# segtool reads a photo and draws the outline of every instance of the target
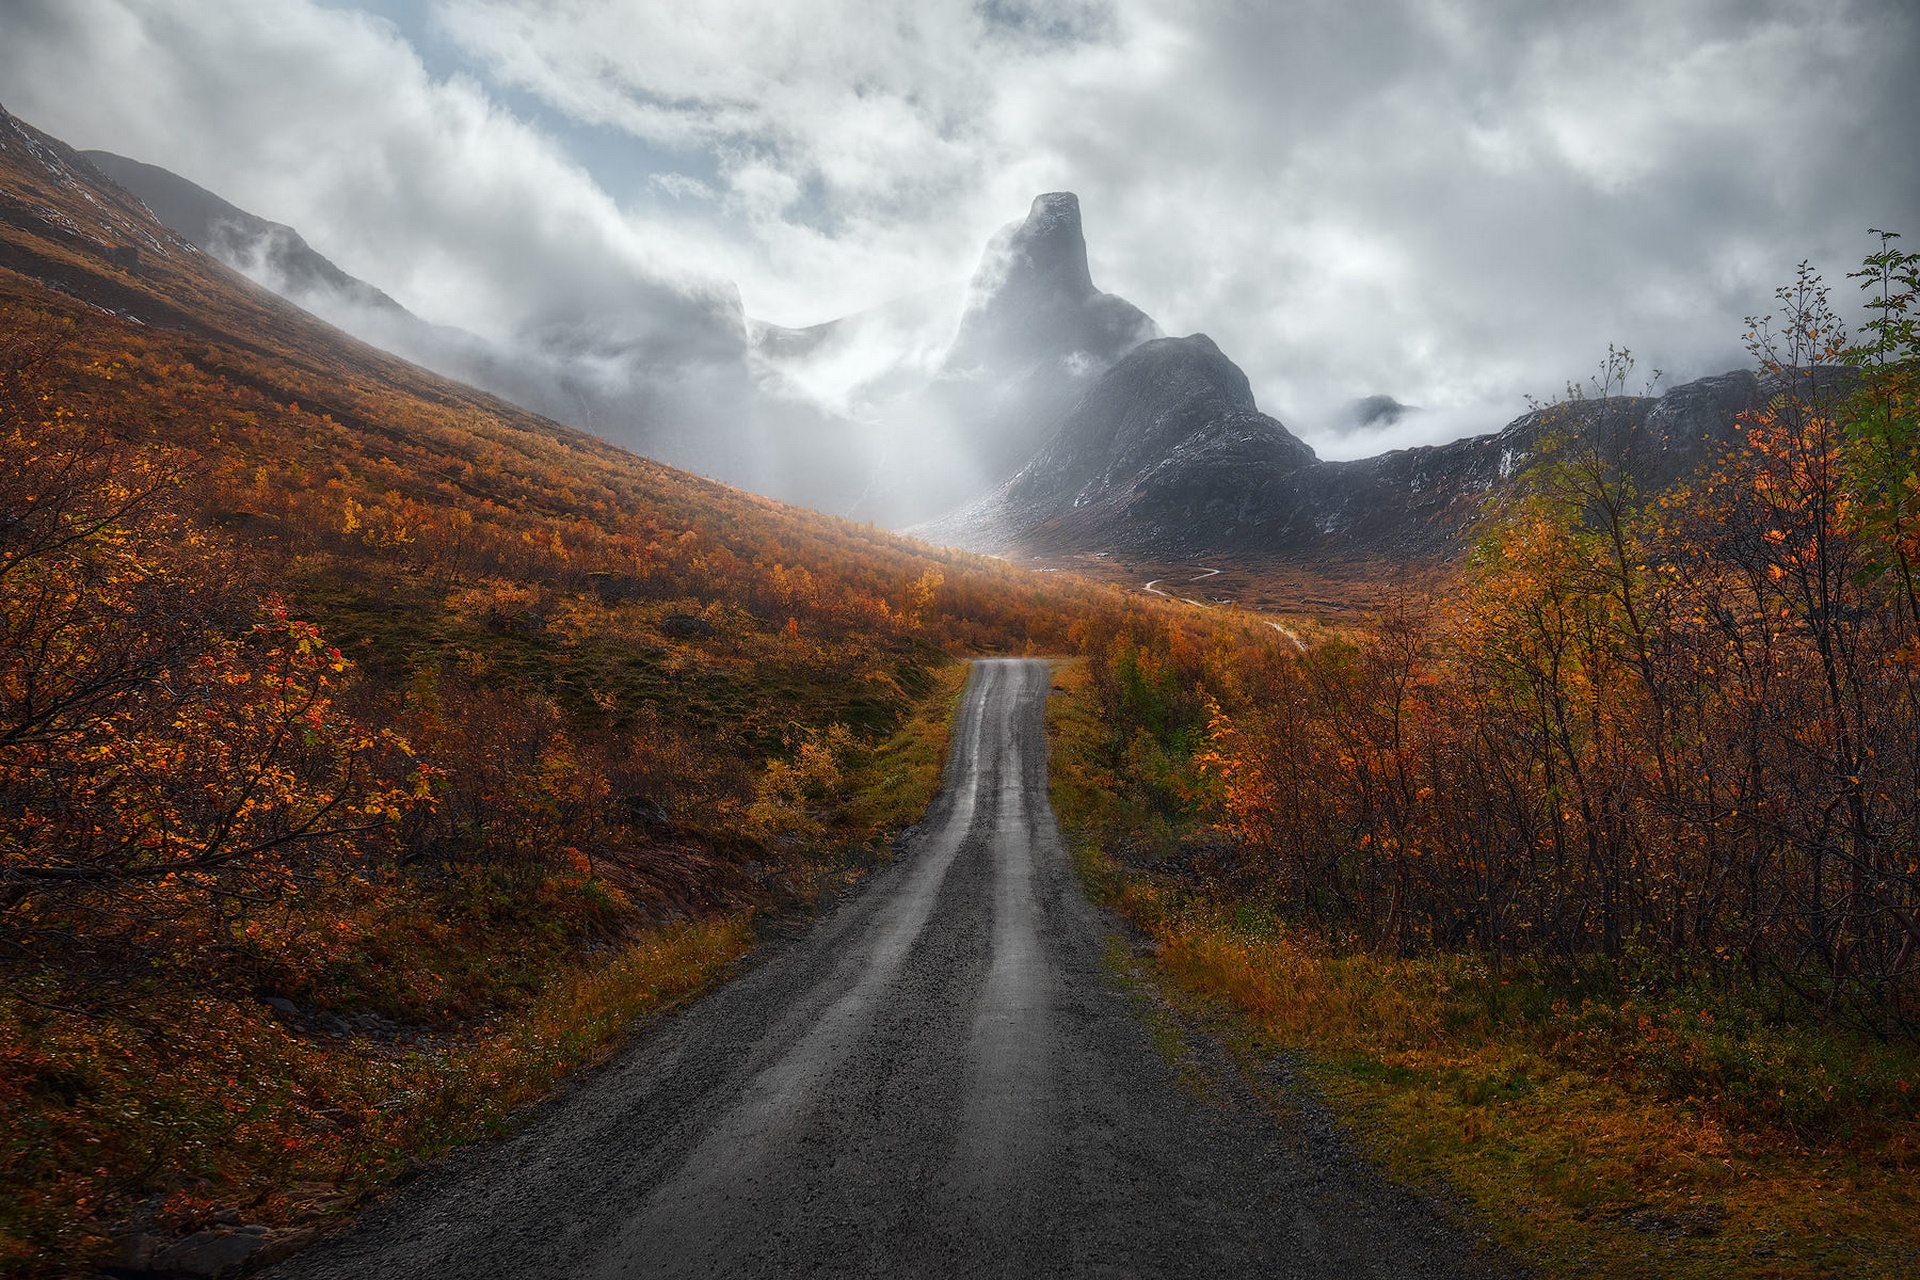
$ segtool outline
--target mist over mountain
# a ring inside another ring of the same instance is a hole
[[[1022,413],[1041,414],[1066,407],[1075,392],[1141,342],[1161,336],[1158,325],[1129,301],[1097,290],[1092,281],[1079,201],[1072,192],[1052,192],[1036,197],[1024,221],[1003,228],[989,243],[973,281],[955,339],[940,374],[947,387],[971,384],[971,394],[1019,401]]]
[[[1738,414],[1764,398],[1755,374],[1737,372],[1687,383],[1659,397],[1620,397],[1563,404],[1522,415],[1498,432],[1351,461],[1323,461],[1279,421],[1258,411],[1244,373],[1204,334],[1146,342],[1108,371],[1053,425],[1048,440],[1011,479],[974,501],[913,531],[927,538],[996,553],[1121,552],[1164,559],[1222,553],[1314,560],[1356,557],[1393,561],[1450,557],[1462,550],[1461,536],[1494,493],[1537,456],[1549,437],[1563,436],[1618,465],[1642,491],[1653,492],[1686,478],[1735,438]]]
[[[429,322],[320,254],[295,229],[248,212],[169,170],[102,151],[88,158],[183,238],[257,282],[368,343],[650,456],[778,498],[894,526],[947,509],[1018,467],[1036,443],[1032,424],[1050,420],[1125,352],[1160,331],[1143,311],[1093,286],[1078,199],[1070,193],[1043,193],[1025,216],[992,237],[968,286],[935,286],[876,308],[799,329],[751,321],[727,289],[670,307],[594,308],[540,314],[504,341]]]
[[[866,445],[859,429],[801,396],[766,388],[749,360],[748,326],[736,292],[718,288],[702,296],[662,298],[661,290],[634,289],[627,305],[537,314],[506,341],[428,322],[373,284],[356,278],[313,249],[297,230],[251,213],[169,170],[106,152],[84,153],[94,167],[135,196],[177,235],[264,287],[376,347],[657,459],[773,496],[831,511],[845,510],[870,483]]]
[[[871,424],[877,453],[871,488],[853,514],[893,525],[926,518],[954,505],[1017,469],[1040,441],[1034,426],[1050,422],[1128,351],[1161,333],[1156,323],[1132,303],[1097,289],[1092,279],[1079,199],[1068,191],[1036,196],[1023,220],[1007,224],[990,239],[965,292],[939,287],[860,314],[803,329],[761,328],[757,351],[785,380],[840,399],[851,415]]]
[[[951,420],[968,423],[983,469],[1002,473],[1018,464],[1035,443],[1030,426],[1064,411],[1092,381],[1140,343],[1161,336],[1158,325],[1129,301],[1096,289],[1091,277],[1078,197],[1066,191],[1038,195],[1024,220],[1004,228],[990,241],[974,279],[953,345],[929,396]]]
[[[1352,429],[1395,424],[1411,413],[1417,413],[1420,407],[1404,404],[1389,395],[1375,394],[1352,401],[1345,408],[1340,425]]]
[[[557,402],[562,394],[556,379],[534,373],[474,333],[424,321],[379,288],[348,273],[313,248],[296,229],[243,210],[214,193],[166,169],[106,151],[92,150],[80,152],[96,169],[139,200],[162,223],[196,248],[305,310],[367,342],[442,373],[509,397],[529,408]]]
[[[316,251],[293,228],[248,213],[203,188],[163,168],[97,149],[80,152],[100,171],[141,200],[164,224],[200,249],[325,318],[327,310],[376,310],[411,318],[411,314],[379,289],[346,273]]]
[[[374,345],[645,454],[764,494],[891,526],[911,525],[923,536],[991,552],[1120,550],[1165,556],[1228,552],[1301,557],[1450,555],[1487,494],[1529,458],[1548,434],[1578,426],[1600,410],[1581,404],[1521,417],[1499,432],[1352,461],[1323,461],[1282,423],[1258,410],[1246,375],[1204,334],[1168,339],[1141,309],[1094,286],[1078,197],[1065,191],[1038,195],[1025,217],[992,236],[966,289],[936,286],[853,315],[798,329],[752,321],[724,289],[693,306],[693,315],[583,310],[540,317],[508,343],[429,323],[319,254],[294,229],[251,214],[166,170],[106,153],[88,156],[186,240],[268,288]],[[1749,374],[1684,385],[1661,398],[1608,401],[1613,446],[1647,484],[1669,483],[1708,456],[1755,394]],[[1349,403],[1342,418],[1354,431],[1390,424],[1419,409],[1380,393]]]

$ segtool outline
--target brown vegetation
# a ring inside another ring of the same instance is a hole
[[[34,1273],[166,1247],[178,1235],[239,1220],[276,1229],[273,1248],[435,1150],[472,1136],[618,1040],[633,1018],[719,974],[751,944],[750,913],[799,899],[848,858],[872,857],[906,810],[883,797],[844,807],[848,785],[926,792],[939,736],[919,710],[951,698],[953,654],[1064,646],[1070,616],[1106,594],[785,507],[654,464],[358,346],[192,252],[59,145],[7,119],[0,147],[0,873],[0,1102],[14,1119],[0,1145],[0,1271]]]
[[[1738,1245],[1686,1245],[1701,1266],[1889,1274],[1920,1254],[1919,1217],[1904,1187],[1920,1128],[1920,720],[1914,505],[1920,486],[1915,410],[1917,258],[1885,248],[1866,264],[1878,320],[1849,347],[1816,278],[1804,271],[1752,338],[1775,396],[1746,422],[1748,440],[1687,490],[1636,495],[1596,436],[1568,435],[1488,517],[1476,553],[1444,593],[1401,601],[1372,622],[1302,649],[1240,621],[1157,605],[1086,624],[1087,682],[1103,731],[1061,784],[1119,859],[1113,893],[1159,936],[1168,974],[1247,1009],[1276,1041],[1317,1051],[1331,1087],[1360,1106],[1407,1169],[1449,1178],[1543,1260],[1609,1269],[1636,1255],[1637,1219],[1702,1223],[1702,1237],[1742,1227]],[[1842,1226],[1874,1242],[1848,1260],[1818,1239]],[[1775,1239],[1761,1207],[1789,1204],[1800,1226]],[[1626,373],[1616,360],[1598,381],[1603,395]],[[1681,1265],[1668,1250],[1649,1269]]]

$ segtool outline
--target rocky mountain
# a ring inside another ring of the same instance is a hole
[[[983,474],[1003,475],[1022,461],[1039,442],[1032,434],[1032,423],[1050,421],[1067,409],[1092,383],[1137,345],[1160,336],[1158,324],[1131,303],[1095,288],[1091,275],[1079,201],[1074,193],[1056,192],[1037,196],[1023,221],[1007,226],[991,239],[974,276],[952,345],[926,395],[928,412],[938,420],[962,425]]]
[[[755,354],[779,379],[825,400],[845,402],[850,415],[872,425],[873,470],[856,515],[896,525],[944,511],[1018,467],[1039,443],[1032,424],[1050,422],[1130,349],[1160,334],[1154,322],[1134,305],[1094,286],[1078,196],[1056,191],[1037,196],[1023,220],[1006,225],[990,239],[966,288],[933,288],[846,317],[803,328],[753,325]]]
[[[735,300],[720,313],[688,301],[674,324],[628,324],[616,316],[556,316],[508,343],[425,322],[375,286],[343,272],[289,227],[258,217],[163,169],[99,151],[73,159],[113,178],[188,243],[371,344],[648,455],[769,495],[898,527],[946,510],[916,532],[976,549],[1051,552],[1110,550],[1167,556],[1228,552],[1293,556],[1446,556],[1488,494],[1556,430],[1602,431],[1644,483],[1664,483],[1706,458],[1756,392],[1750,375],[1735,374],[1674,389],[1663,397],[1571,406],[1524,416],[1497,433],[1355,461],[1322,462],[1278,421],[1260,412],[1243,373],[1204,335],[1165,339],[1145,312],[1093,284],[1079,200],[1067,191],[1038,195],[1024,218],[993,235],[963,296],[937,288],[824,324],[794,329],[747,321]],[[1379,394],[1347,406],[1354,425],[1392,423],[1410,407]],[[1014,478],[955,509],[1007,474]]]
[[[1036,196],[1024,220],[1004,228],[990,240],[970,288],[970,295],[943,372],[949,377],[1010,376],[1027,383],[1046,382],[1051,394],[1108,367],[1142,341],[1159,336],[1158,325],[1130,302],[1097,289],[1092,282],[1078,196],[1067,191]]]
[[[1643,490],[1657,489],[1691,473],[1734,436],[1737,413],[1757,402],[1760,390],[1753,374],[1737,372],[1676,387],[1659,398],[1621,397],[1562,405],[1526,414],[1495,433],[1353,461],[1323,461],[1276,420],[1258,411],[1244,374],[1204,335],[1147,342],[1122,359],[1055,423],[1044,445],[1010,480],[968,505],[913,531],[931,539],[998,553],[1122,552],[1143,557],[1176,558],[1222,553],[1306,560],[1357,557],[1393,560],[1448,558],[1461,548],[1460,535],[1490,495],[1536,455],[1549,436],[1562,434],[1581,439],[1621,466]]]

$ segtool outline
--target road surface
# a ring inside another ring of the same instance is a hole
[[[1207,1101],[1182,1083],[1147,1031],[1142,997],[1120,988],[1103,956],[1112,926],[1080,895],[1047,800],[1044,713],[1052,673],[1043,661],[978,662],[960,704],[943,792],[902,854],[794,944],[645,1035],[622,1056],[502,1141],[470,1149],[372,1207],[353,1229],[274,1269],[276,1278],[764,1276],[1160,1276],[1441,1277],[1486,1275],[1490,1263],[1424,1205],[1346,1156],[1322,1118],[1279,1123],[1242,1083]]]

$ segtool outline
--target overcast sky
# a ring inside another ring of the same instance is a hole
[[[662,289],[698,292],[731,281],[754,317],[805,325],[969,274],[988,235],[1047,189],[1080,194],[1096,284],[1139,305],[1169,333],[1208,332],[1248,373],[1260,402],[1330,457],[1491,428],[1593,369],[1611,341],[1679,380],[1740,364],[1742,323],[1808,257],[1840,286],[1879,226],[1919,239],[1920,4],[1912,0],[1379,0],[294,0],[0,0],[0,104],[67,141],[164,165],[256,213],[294,225],[324,254],[431,319],[497,335],[582,311],[616,318]],[[1339,438],[1332,406],[1376,391],[1435,409],[1386,438]]]

